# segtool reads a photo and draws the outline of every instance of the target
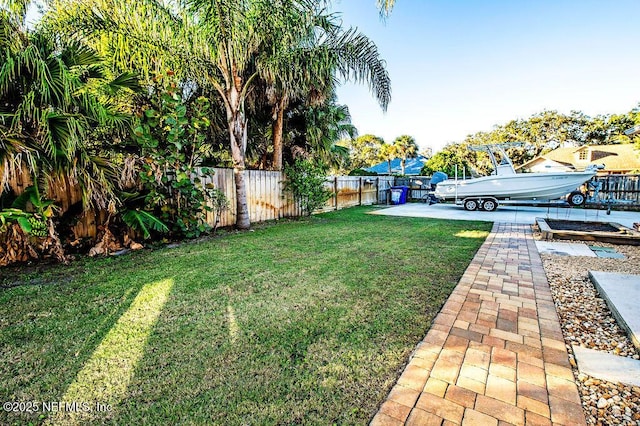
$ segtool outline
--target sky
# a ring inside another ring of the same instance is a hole
[[[553,110],[567,114],[574,110],[590,115],[627,113],[640,103],[640,24],[640,0],[398,0],[390,16],[384,21],[380,19],[374,0],[334,0],[333,10],[340,14],[344,27],[356,27],[376,43],[391,77],[392,97],[388,110],[384,113],[366,85],[347,83],[338,89],[338,101],[349,106],[353,122],[361,135],[371,133],[389,142],[404,134],[412,135],[422,149],[431,148],[436,152],[449,142],[461,142],[467,135],[482,131],[490,131],[496,126],[546,110]]]

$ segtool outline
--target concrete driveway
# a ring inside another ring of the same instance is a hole
[[[418,217],[460,220],[477,220],[495,222],[501,222],[521,224],[534,224],[537,217],[556,219],[590,221],[613,222],[632,228],[634,222],[640,222],[640,212],[612,211],[610,215],[606,215],[606,210],[585,209],[565,207],[499,206],[495,212],[475,211],[465,211],[463,207],[452,204],[437,204],[431,205],[420,203],[408,203],[402,205],[392,206],[373,211],[371,214],[412,217]]]

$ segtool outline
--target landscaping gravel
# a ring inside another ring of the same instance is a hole
[[[588,242],[588,245],[614,248],[618,252],[624,254],[624,259],[561,256],[549,254],[541,254],[542,259],[560,320],[565,340],[588,424],[599,425],[640,425],[640,387],[635,387],[603,381],[578,372],[570,345],[581,346],[635,359],[640,359],[640,353],[614,319],[605,302],[598,294],[588,275],[588,270],[624,273],[640,275],[640,247]]]

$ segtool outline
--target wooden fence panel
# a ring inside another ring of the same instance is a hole
[[[245,182],[247,193],[247,201],[251,222],[259,222],[279,219],[285,217],[292,217],[299,216],[301,212],[299,205],[293,199],[291,195],[286,193],[284,186],[284,177],[282,172],[258,170],[245,170]],[[236,216],[235,182],[232,169],[215,168],[212,175],[202,177],[205,182],[211,183],[225,194],[229,202],[229,208],[222,215],[219,226],[231,226],[235,224]],[[213,225],[213,214],[208,214],[207,219],[209,224]]]
[[[390,202],[390,188],[395,185],[395,177],[391,176],[382,176],[377,178],[377,199],[379,204],[385,204]]]
[[[394,177],[380,176],[381,177],[369,176],[329,176],[325,183],[325,188],[329,190],[332,194],[325,206],[315,212],[324,212],[361,205],[370,205],[378,203],[386,203],[390,187],[393,186]]]
[[[300,206],[293,198],[292,194],[284,189],[284,173],[275,171],[247,170],[245,174],[245,182],[247,189],[247,199],[251,222],[259,222],[289,217],[299,217],[302,213]],[[325,185],[333,194],[321,211],[330,211],[360,205],[367,205],[386,202],[389,190],[394,183],[394,177],[386,176],[332,176],[327,178]],[[233,169],[215,168],[209,173],[198,172],[198,176],[204,185],[211,184],[224,193],[228,201],[228,208],[221,212],[218,227],[234,226],[236,219],[236,199],[234,173]],[[81,190],[64,179],[57,180],[47,195],[60,205],[62,214],[72,205],[81,201]],[[77,238],[95,238],[98,232],[98,227],[106,221],[108,214],[102,211],[85,211],[73,229]],[[16,194],[21,194],[31,183],[29,175],[24,173],[10,182],[11,188]],[[208,212],[205,219],[211,226],[215,226],[215,214]]]
[[[280,217],[280,184],[279,182],[281,174],[277,172],[256,170],[249,170],[245,172],[247,185],[248,203],[250,214],[250,218],[252,222],[259,222],[277,219]]]
[[[346,208],[356,206],[362,204],[361,196],[362,184],[362,180],[360,177],[352,176],[340,176],[338,179],[338,204],[339,208]]]
[[[361,180],[361,205],[370,205],[374,204],[378,202],[377,179],[379,179],[375,177],[362,177]]]
[[[623,201],[626,206],[640,206],[640,175],[606,175],[602,176],[595,176],[591,181],[603,183],[599,193],[600,199],[604,201],[611,200]],[[590,195],[593,195],[594,190],[590,190]]]
[[[54,201],[59,208],[58,214],[62,215],[70,209],[74,204],[82,202],[82,193],[80,188],[71,182],[66,176],[52,178],[51,185],[47,188],[46,197]],[[95,238],[97,235],[97,229],[98,225],[102,224],[107,220],[108,214],[106,211],[100,211],[86,210],[71,228],[76,238]],[[21,195],[28,187],[32,185],[32,180],[28,171],[24,168],[22,172],[12,177],[9,182],[9,187],[14,194]]]
[[[280,218],[289,217],[297,217],[303,214],[300,204],[296,201],[290,191],[286,190],[284,182],[284,176],[281,175],[280,178],[279,192],[280,202]]]
[[[211,184],[225,195],[228,201],[228,208],[221,212],[218,225],[222,227],[226,226],[230,226],[234,224],[236,220],[235,187],[233,172],[233,169],[221,169],[217,168],[213,169],[213,173],[207,174],[200,173],[199,176],[202,180],[203,184]],[[208,225],[215,226],[215,218],[213,212],[208,212],[206,217]]]

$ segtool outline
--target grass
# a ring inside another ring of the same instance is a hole
[[[0,401],[39,401],[40,407],[32,413],[0,412],[0,424],[35,422],[69,423],[77,421],[120,424],[292,424],[366,424],[382,402],[416,343],[426,334],[431,321],[456,284],[490,229],[491,224],[366,215],[371,208],[357,208],[259,227],[254,232],[230,233],[219,238],[115,258],[87,259],[41,272],[2,278],[16,286],[0,289]],[[66,411],[43,413],[42,402],[57,401],[81,404]],[[94,404],[110,405],[110,410],[97,411]]]

